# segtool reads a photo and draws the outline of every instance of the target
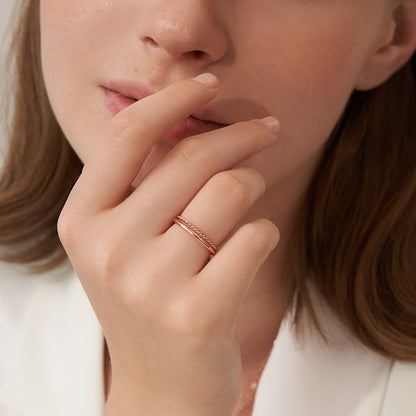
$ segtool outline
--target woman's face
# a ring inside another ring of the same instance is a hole
[[[69,142],[85,163],[115,114],[107,105],[103,87],[118,87],[120,81],[145,86],[156,91],[177,80],[206,72],[216,73],[221,85],[219,94],[201,113],[200,118],[226,124],[274,114],[281,122],[281,137],[274,146],[245,161],[244,165],[256,168],[264,175],[269,187],[295,186],[310,175],[328,138],[344,108],[368,57],[378,49],[391,30],[390,17],[393,8],[389,0],[41,0],[41,37],[42,63],[47,90],[54,112]],[[174,144],[164,142],[154,146],[154,161],[159,160]]]

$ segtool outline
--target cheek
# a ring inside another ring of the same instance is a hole
[[[269,85],[276,85],[275,93],[270,100],[270,104],[279,106],[281,111],[287,114],[301,115],[310,128],[314,120],[321,121],[328,120],[329,124],[335,124],[353,89],[362,58],[362,53],[355,40],[356,34],[347,30],[341,31],[335,28],[328,27],[324,29],[307,24],[303,25],[299,24],[299,29],[287,36],[283,35],[282,43],[274,58],[266,66],[273,69],[268,74]],[[283,34],[291,32],[281,30]],[[275,82],[271,82],[273,78]]]
[[[55,73],[59,77],[67,63],[75,58],[79,62],[81,56],[84,52],[83,44],[89,44],[89,37],[94,31],[88,31],[88,25],[84,14],[85,8],[81,6],[84,2],[80,1],[50,0],[41,0],[40,7],[41,47],[41,53],[43,69],[46,76],[47,80],[52,79]]]
[[[41,0],[40,7],[41,42],[41,62],[45,85],[53,111],[65,135],[72,146],[83,161],[92,150],[96,141],[89,139],[102,134],[97,126],[103,125],[94,103],[87,98],[96,93],[91,82],[97,75],[97,61],[91,57],[91,51],[96,51],[103,43],[111,15],[111,9],[114,5],[114,1],[96,0]]]
[[[289,127],[294,131],[300,129],[308,131],[312,137],[327,138],[340,116],[354,88],[357,70],[356,65],[356,59],[345,43],[321,38],[319,43],[313,43],[309,41],[305,44],[299,46],[295,54],[289,51],[281,66],[281,75],[278,76],[279,96],[275,95],[271,100],[271,104],[280,110],[286,115]]]
[[[85,55],[83,41],[88,42],[85,31],[85,26],[79,21],[80,15],[80,1],[50,0],[42,0],[40,10],[41,44],[41,61],[44,80],[46,88],[53,110],[59,121],[62,119],[62,115],[71,110],[69,104],[74,102],[74,90],[71,86],[77,85],[77,71],[73,71],[74,67],[83,70],[84,62],[83,55]]]
[[[274,39],[265,46],[259,39],[256,55],[244,65],[244,78],[249,79],[250,74],[257,74],[250,83],[250,88],[270,114],[277,116],[281,120],[282,130],[279,142],[262,161],[262,170],[270,186],[275,180],[285,179],[296,171],[314,169],[329,136],[333,130],[343,111],[353,90],[360,66],[364,59],[367,46],[360,41],[360,33],[365,34],[356,24],[356,20],[350,12],[350,22],[343,18],[332,19],[328,16],[312,18],[308,21],[285,19],[280,20],[278,35],[273,30],[261,34],[263,39]],[[242,77],[239,81],[244,86]],[[333,22],[332,26],[327,22]]]
[[[76,74],[87,69],[87,58],[98,46],[102,45],[108,23],[101,17],[112,4],[112,1],[98,0],[41,0],[40,11],[41,37],[41,53],[42,65],[46,83],[52,85],[65,83],[69,85]]]

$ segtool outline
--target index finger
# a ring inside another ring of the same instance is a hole
[[[117,205],[122,200],[154,144],[178,123],[186,118],[213,99],[218,91],[218,81],[213,74],[202,74],[195,78],[185,79],[174,83],[164,89],[129,106],[119,113],[111,120],[108,132],[98,144],[96,149],[86,163],[81,174],[68,199],[67,204],[82,210],[83,214],[99,212]]]

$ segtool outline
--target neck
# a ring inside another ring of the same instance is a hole
[[[287,282],[288,277],[285,261],[288,257],[289,251],[289,241],[292,235],[300,206],[303,200],[311,175],[305,174],[294,177],[290,180],[286,178],[283,187],[281,183],[276,183],[268,187],[268,191],[256,203],[238,225],[236,229],[245,223],[253,221],[258,218],[266,218],[273,222],[280,230],[280,242],[260,268],[244,302],[237,325],[237,336],[240,341],[243,366],[254,371],[267,355],[277,336],[281,322],[286,312],[289,294],[289,290]]]

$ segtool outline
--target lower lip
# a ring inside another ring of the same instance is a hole
[[[203,121],[193,117],[188,117],[187,119],[183,120],[176,125],[160,139],[162,140],[172,142],[178,142],[187,137],[208,132],[220,128],[227,126],[225,125],[207,121]],[[117,92],[103,87],[105,102],[108,108],[114,116],[127,107],[135,103],[136,100],[126,97]]]

